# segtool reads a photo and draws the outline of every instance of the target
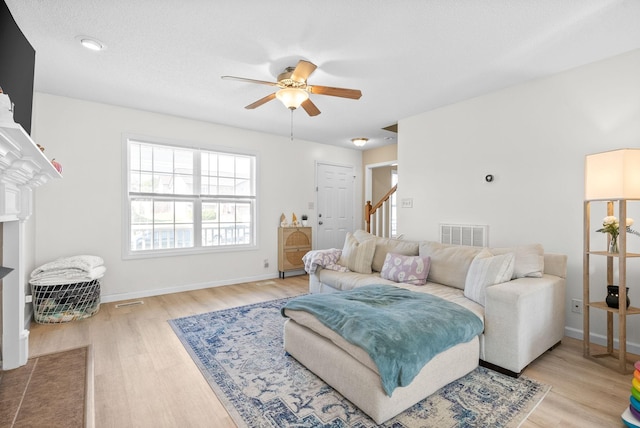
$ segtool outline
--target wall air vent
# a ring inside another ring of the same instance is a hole
[[[488,225],[472,225],[450,224],[440,224],[440,242],[444,244],[463,245],[481,247],[488,247]]]

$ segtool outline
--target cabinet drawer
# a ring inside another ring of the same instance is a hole
[[[302,247],[298,248],[286,249],[283,253],[283,269],[286,270],[300,269],[304,268],[304,264],[302,258],[307,252],[311,250],[311,247]]]

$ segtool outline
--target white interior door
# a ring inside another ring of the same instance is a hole
[[[354,222],[354,199],[353,195],[354,179],[353,167],[319,163],[316,168],[317,192],[317,205],[318,211],[316,233],[316,249],[343,248],[346,232],[353,232]]]

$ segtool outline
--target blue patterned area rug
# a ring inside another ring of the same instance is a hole
[[[220,400],[238,426],[254,428],[263,427],[326,427],[337,428],[348,427],[367,428],[377,426],[375,422],[290,356],[283,351],[283,325],[285,321],[279,311],[287,299],[272,301],[170,320],[170,324]],[[464,377],[454,382],[382,425],[395,428],[433,427],[518,427],[551,388],[523,376],[517,379],[480,367]]]

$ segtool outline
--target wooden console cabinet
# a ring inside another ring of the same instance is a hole
[[[284,278],[285,272],[304,269],[304,265],[302,258],[306,253],[312,249],[312,227],[280,227],[278,231],[278,267],[280,278]]]

